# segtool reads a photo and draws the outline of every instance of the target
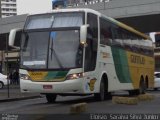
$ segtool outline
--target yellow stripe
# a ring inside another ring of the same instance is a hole
[[[48,73],[49,72],[29,72],[29,76],[30,76],[32,80],[38,80],[36,81],[44,79],[45,77]]]
[[[109,19],[123,28],[129,31],[134,32],[134,33],[143,37],[148,40],[150,40],[152,39],[148,36],[142,33],[127,25],[118,21],[114,19],[109,17]]]

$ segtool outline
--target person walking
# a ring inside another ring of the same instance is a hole
[[[10,84],[14,84],[13,74],[12,71],[9,73],[9,76]]]
[[[14,83],[18,85],[19,83],[19,74],[18,70],[16,70],[13,75],[14,79]]]

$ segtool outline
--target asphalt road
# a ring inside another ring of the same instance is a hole
[[[111,99],[103,101],[104,102],[98,102],[93,99],[93,96],[81,97],[61,97],[60,95],[54,104],[48,104],[45,98],[45,97],[34,99],[25,100],[17,101],[10,102],[0,103],[0,113],[2,116],[2,117],[6,115],[6,114],[13,115],[21,115],[22,118],[23,116],[24,115],[30,115],[30,116],[34,115],[35,118],[35,114],[38,115],[38,120],[41,120],[41,116],[42,118],[48,114],[52,115],[55,114],[62,114],[69,115],[70,113],[70,109],[71,105],[78,103],[85,102],[87,103],[87,109],[85,113],[86,114],[93,114],[91,113],[98,114],[107,114],[105,113],[114,114],[149,114],[156,114],[160,113],[160,106],[159,108],[160,102],[160,91],[148,91],[148,93],[153,94],[155,97],[155,99],[151,101],[142,101],[137,103],[139,104],[135,105],[115,104],[114,103],[113,104]],[[118,93],[113,94],[115,95],[123,95],[127,94],[122,92]]]

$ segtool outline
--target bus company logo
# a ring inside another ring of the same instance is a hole
[[[44,75],[40,72],[31,72],[31,75],[34,76],[41,76]]]
[[[137,55],[131,55],[131,61],[132,63],[141,64],[145,64],[145,58]]]
[[[29,74],[32,80],[43,80],[47,74],[49,72],[29,72]]]
[[[96,80],[96,78],[92,78],[94,79],[91,79],[89,83],[88,84],[91,92],[92,91],[94,90],[94,88]]]
[[[110,56],[110,54],[105,52],[101,52],[103,58],[109,58]]]

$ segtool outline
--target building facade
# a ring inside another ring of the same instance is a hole
[[[0,5],[0,17],[3,17],[1,18],[12,16],[17,15],[17,5],[16,0],[1,0]]]
[[[22,15],[14,16],[10,17],[0,18],[0,72],[4,74],[10,73],[10,72],[15,70],[18,69],[19,65],[19,51],[16,50],[8,46],[8,42],[9,34],[10,30],[16,28],[23,28],[25,21],[27,17],[27,14]],[[19,37],[18,40],[20,39]]]

